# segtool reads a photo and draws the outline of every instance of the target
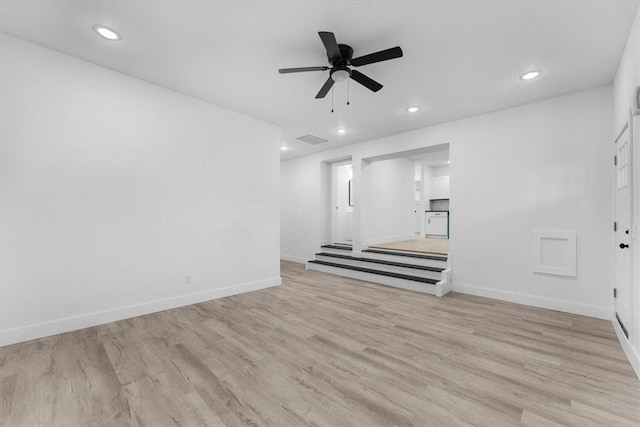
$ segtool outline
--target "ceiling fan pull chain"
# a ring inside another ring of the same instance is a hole
[[[347,103],[346,103],[348,107],[350,105],[349,98],[349,89],[350,87],[349,80],[347,80]]]
[[[332,106],[331,113],[335,112],[334,111],[334,91],[332,86],[331,90],[332,96]]]

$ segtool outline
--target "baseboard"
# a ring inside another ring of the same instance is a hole
[[[305,258],[295,256],[291,255],[281,254],[280,257],[281,260],[289,261],[299,263],[305,264],[307,261],[307,259]]]
[[[640,356],[633,347],[625,335],[616,319],[612,319],[612,323],[615,331],[622,348],[626,356],[635,372],[637,377],[640,379]]]
[[[280,285],[281,277],[274,277],[269,279],[241,284],[168,298],[91,313],[85,314],[17,328],[0,331],[0,347],[31,340],[121,320],[202,302]]]
[[[468,294],[490,298],[531,306],[576,314],[608,320],[611,320],[611,309],[608,307],[602,307],[583,304],[579,304],[566,301],[541,297],[530,295],[468,285],[455,282],[453,284],[453,291]]]

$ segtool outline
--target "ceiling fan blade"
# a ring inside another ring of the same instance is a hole
[[[329,77],[318,93],[315,98],[317,99],[322,98],[324,98],[334,84],[334,80],[330,77]]]
[[[384,86],[365,75],[356,70],[351,70],[351,78],[369,89],[374,92],[378,92]]]
[[[397,46],[392,48],[380,51],[359,57],[351,60],[351,65],[356,66],[361,66],[379,62],[402,57],[403,55],[402,49]]]
[[[316,67],[308,67],[288,68],[280,69],[277,71],[281,74],[292,73],[302,72],[315,71],[325,71],[329,69],[329,67],[323,66],[318,66]]]
[[[339,47],[335,37],[333,33],[329,32],[318,32],[319,35],[326,49],[328,57],[332,63],[338,61],[342,59],[342,55],[341,55]]]

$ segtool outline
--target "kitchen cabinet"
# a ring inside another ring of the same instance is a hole
[[[432,178],[432,192],[431,199],[449,199],[449,176],[441,176]]]
[[[435,236],[448,237],[449,230],[448,229],[448,212],[427,212],[426,217],[426,225],[425,232],[427,236]]]

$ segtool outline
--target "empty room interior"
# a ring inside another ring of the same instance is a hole
[[[640,426],[640,0],[373,1],[53,0],[0,0],[0,426]]]

